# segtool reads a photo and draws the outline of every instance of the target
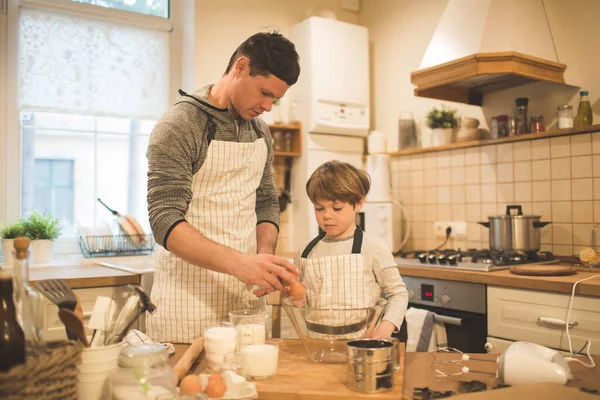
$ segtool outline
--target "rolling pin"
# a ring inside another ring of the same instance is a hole
[[[188,373],[190,369],[194,362],[204,349],[204,338],[201,336],[194,341],[173,368],[177,377],[178,382]]]

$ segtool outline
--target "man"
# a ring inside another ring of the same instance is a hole
[[[267,126],[259,117],[297,81],[300,71],[297,53],[293,44],[278,33],[258,33],[245,40],[233,54],[224,74],[216,84],[207,86],[190,95],[180,91],[181,97],[156,125],[152,133],[147,153],[149,166],[148,179],[148,205],[151,226],[156,240],[161,246],[157,252],[152,300],[157,306],[157,313],[148,317],[148,334],[155,340],[189,344],[208,327],[218,325],[227,319],[229,311],[237,309],[262,309],[265,301],[253,293],[260,295],[282,289],[282,282],[295,282],[298,272],[297,268],[287,260],[274,256],[278,233],[279,207],[272,166],[273,155],[271,135]]]

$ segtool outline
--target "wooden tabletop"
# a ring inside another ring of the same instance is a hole
[[[470,381],[477,380],[487,384],[487,389],[490,390],[498,384],[495,377],[496,363],[487,361],[471,360],[464,364],[472,370],[488,372],[491,374],[472,373],[444,378],[436,377],[435,369],[448,373],[458,372],[447,364],[437,365],[434,369],[432,364],[434,360],[431,353],[405,353],[403,367],[404,375],[395,377],[396,390],[402,386],[401,394],[396,391],[385,394],[367,395],[349,391],[345,386],[346,372],[346,364],[321,364],[310,361],[306,356],[300,341],[296,339],[272,339],[280,344],[280,358],[277,376],[256,382],[260,399],[300,400],[305,399],[339,399],[356,398],[375,399],[379,398],[412,399],[414,389],[426,387],[438,391],[452,391],[459,393],[460,381]],[[570,363],[570,367],[575,379],[566,385],[577,391],[582,387],[593,390],[600,390],[600,367],[588,369],[577,363]],[[206,370],[206,361],[203,352],[189,373],[199,374]],[[175,344],[176,354],[170,358],[169,364],[174,365],[190,345]],[[493,361],[497,358],[498,354],[473,354],[473,358],[480,358]],[[458,359],[457,354],[439,354],[441,359]],[[600,364],[600,356],[595,356],[595,362]],[[507,396],[511,400],[515,399]]]
[[[82,288],[112,286],[131,284],[140,284],[141,280],[140,275],[91,264],[80,264],[76,265],[72,265],[30,268],[29,277],[31,281],[50,279],[64,279],[72,289]]]
[[[352,391],[346,387],[347,364],[325,364],[314,362],[307,357],[304,347],[298,339],[271,339],[279,344],[279,357],[278,368],[276,376],[266,379],[256,381],[257,388],[260,400],[334,400],[357,399],[397,399],[401,397],[404,375],[403,364],[394,375],[394,386],[391,392],[375,394],[365,394]],[[189,373],[199,374],[206,370],[207,364],[203,352]],[[170,359],[169,364],[174,365],[190,345],[175,344],[176,354]],[[404,346],[402,345],[400,354],[404,355]]]
[[[508,269],[504,270],[489,272],[482,272],[444,268],[400,265],[400,263],[398,267],[401,275],[406,276],[420,277],[438,279],[479,283],[508,287],[567,293],[571,293],[573,285],[576,281],[595,275],[600,275],[600,269],[578,268],[578,272],[574,275],[566,276],[529,276],[512,274]],[[600,278],[596,278],[591,280],[579,283],[576,288],[576,294],[600,297]],[[564,265],[571,267],[571,265],[565,264]],[[555,265],[562,265],[564,264],[552,264]]]

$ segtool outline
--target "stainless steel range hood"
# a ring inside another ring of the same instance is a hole
[[[546,12],[546,8],[543,0],[449,0],[446,8],[424,55],[419,70],[411,73],[411,82],[416,85],[415,92],[417,96],[481,105],[484,94],[537,81],[546,81],[563,84],[566,65],[560,63]]]

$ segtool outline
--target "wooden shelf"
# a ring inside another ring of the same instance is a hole
[[[408,149],[394,152],[387,153],[393,156],[400,156],[414,154],[434,152],[453,149],[476,147],[494,144],[504,143],[555,137],[587,133],[596,132],[600,132],[600,124],[590,126],[570,129],[555,130],[538,133],[534,133],[507,137],[496,139],[477,140],[465,142],[452,143],[447,145],[433,147]]]
[[[567,65],[515,52],[492,52],[490,53],[478,53],[435,66],[416,71],[411,73],[411,81],[416,87],[414,91],[416,96],[445,100],[481,106],[483,102],[483,94],[498,91],[539,81],[546,81],[560,84],[564,84],[564,72]]]
[[[274,151],[274,156],[277,158],[286,158],[300,157],[301,155],[302,144],[301,139],[301,123],[296,121],[297,122],[293,122],[285,124],[270,124],[269,127],[272,135],[277,131],[281,131],[285,133],[291,132],[292,136],[292,151],[288,152],[280,151]]]

